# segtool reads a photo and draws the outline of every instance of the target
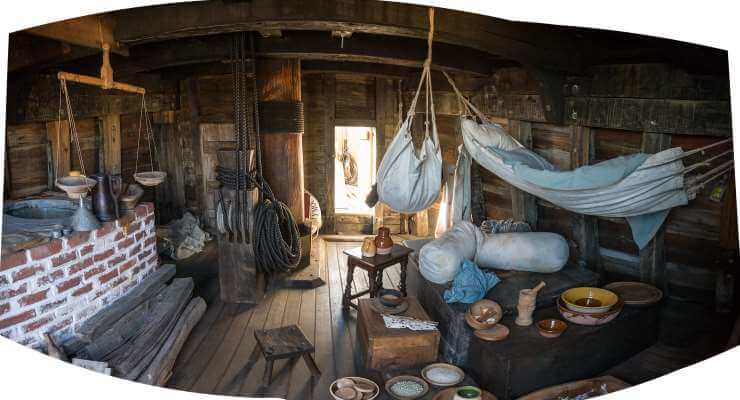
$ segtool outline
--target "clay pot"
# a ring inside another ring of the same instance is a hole
[[[545,282],[540,282],[534,289],[524,289],[519,291],[519,298],[517,306],[517,310],[518,314],[515,320],[515,323],[520,326],[528,326],[533,323],[532,316],[536,306],[536,298],[540,289],[545,286]]]
[[[363,257],[373,257],[376,255],[376,251],[377,249],[375,244],[375,240],[372,238],[368,237],[363,240],[362,248],[361,246],[361,252]]]
[[[390,254],[393,246],[393,242],[391,238],[389,228],[385,227],[379,227],[378,234],[375,238],[376,253],[380,255],[385,255]]]

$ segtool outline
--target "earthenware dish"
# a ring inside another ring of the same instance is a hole
[[[447,387],[456,385],[463,381],[465,377],[464,371],[453,365],[445,363],[433,363],[423,368],[421,372],[422,377],[428,382],[434,386],[439,387]],[[456,379],[451,379],[448,381],[436,380],[430,375],[434,375],[434,370],[439,370],[451,376],[457,375]]]
[[[566,323],[560,320],[556,319],[545,319],[537,322],[537,327],[540,335],[546,338],[554,338],[558,337],[565,331],[567,327]]]
[[[474,329],[486,329],[490,328],[499,322],[503,315],[503,311],[501,307],[497,302],[487,299],[482,299],[471,304],[466,313],[465,318],[469,326]]]
[[[580,313],[567,308],[562,298],[558,298],[557,302],[560,315],[569,322],[580,325],[593,326],[605,324],[615,319],[621,311],[624,305],[623,301],[618,301],[611,309],[604,313]]]
[[[453,400],[456,392],[460,388],[456,387],[451,387],[453,388],[448,388],[437,393],[433,399],[434,400]],[[481,400],[497,400],[497,397],[488,391],[482,390]]]
[[[395,307],[404,302],[405,300],[402,293],[398,290],[392,289],[380,289],[377,294],[377,298],[379,299],[380,303],[387,307]]]
[[[614,282],[602,287],[613,292],[628,306],[648,306],[659,302],[663,298],[663,293],[660,289],[648,284],[640,282]]]
[[[333,382],[332,383],[329,388],[329,392],[333,400],[346,400],[341,397],[337,396],[336,391],[342,388],[351,388],[356,394],[356,400],[372,400],[378,397],[380,390],[376,383],[368,379],[360,377],[356,377],[348,377],[340,378]],[[371,392],[367,392],[367,388],[372,388]]]
[[[415,376],[407,375],[401,375],[390,379],[386,382],[385,387],[385,391],[392,397],[397,400],[414,400],[422,397],[429,391],[429,386],[425,380]],[[405,396],[401,394],[396,393],[393,389],[394,385],[401,382],[413,382],[417,383],[422,386],[422,391],[417,394]]]
[[[499,341],[503,340],[507,338],[510,332],[509,328],[502,324],[497,324],[492,327],[487,329],[478,330],[474,331],[474,335],[479,338],[485,341]]]
[[[619,298],[614,292],[604,289],[592,287],[577,287],[564,291],[560,297],[563,301],[566,307],[571,310],[580,313],[588,313],[593,314],[604,313],[611,309],[617,302]]]

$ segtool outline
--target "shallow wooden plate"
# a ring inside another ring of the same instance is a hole
[[[510,332],[509,328],[504,325],[499,323],[488,329],[478,330],[474,331],[474,335],[479,338],[486,341],[498,341],[503,340],[508,336]]]
[[[651,285],[640,282],[631,282],[625,281],[623,282],[613,282],[603,287],[615,293],[619,296],[619,297],[626,305],[635,306],[645,306],[654,304],[662,300],[663,294],[661,290]]]
[[[458,387],[449,388],[442,391],[437,394],[432,400],[453,400],[454,395]],[[497,400],[497,397],[491,393],[487,391],[483,390],[481,400]]]

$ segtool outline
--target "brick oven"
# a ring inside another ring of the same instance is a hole
[[[0,267],[0,335],[20,343],[37,349],[43,346],[42,334],[50,332],[59,343],[73,336],[82,322],[137,286],[143,279],[158,267],[154,218],[154,207],[152,203],[142,203],[132,212],[115,221],[104,223],[101,228],[90,232],[76,232],[32,248],[3,256]]]

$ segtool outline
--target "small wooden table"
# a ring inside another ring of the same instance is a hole
[[[401,245],[394,244],[390,254],[384,255],[377,255],[373,257],[363,257],[361,247],[352,248],[344,251],[348,258],[347,263],[347,279],[342,303],[344,311],[351,307],[358,308],[351,300],[369,293],[371,298],[375,297],[378,291],[383,288],[382,278],[384,269],[399,263],[401,267],[401,272],[399,288],[405,298],[406,294],[406,279],[408,256],[413,250]],[[369,289],[355,294],[351,294],[351,289],[354,269],[357,267],[363,269],[368,272]]]
[[[440,337],[439,330],[423,331],[415,331],[405,328],[395,329],[386,327],[381,315],[372,308],[370,299],[360,299],[358,310],[358,336],[364,355],[366,369],[374,370],[383,370],[389,368],[404,368],[432,363],[437,360]],[[406,297],[409,304],[408,310],[398,315],[410,317],[421,320],[429,320],[429,317],[415,297]]]
[[[254,352],[261,351],[266,361],[265,369],[263,379],[263,386],[266,387],[271,383],[273,366],[274,360],[285,359],[291,359],[302,356],[308,367],[314,377],[322,375],[311,354],[314,350],[314,346],[308,340],[298,326],[294,325],[288,326],[274,329],[264,330],[257,330],[253,333],[257,342]]]

